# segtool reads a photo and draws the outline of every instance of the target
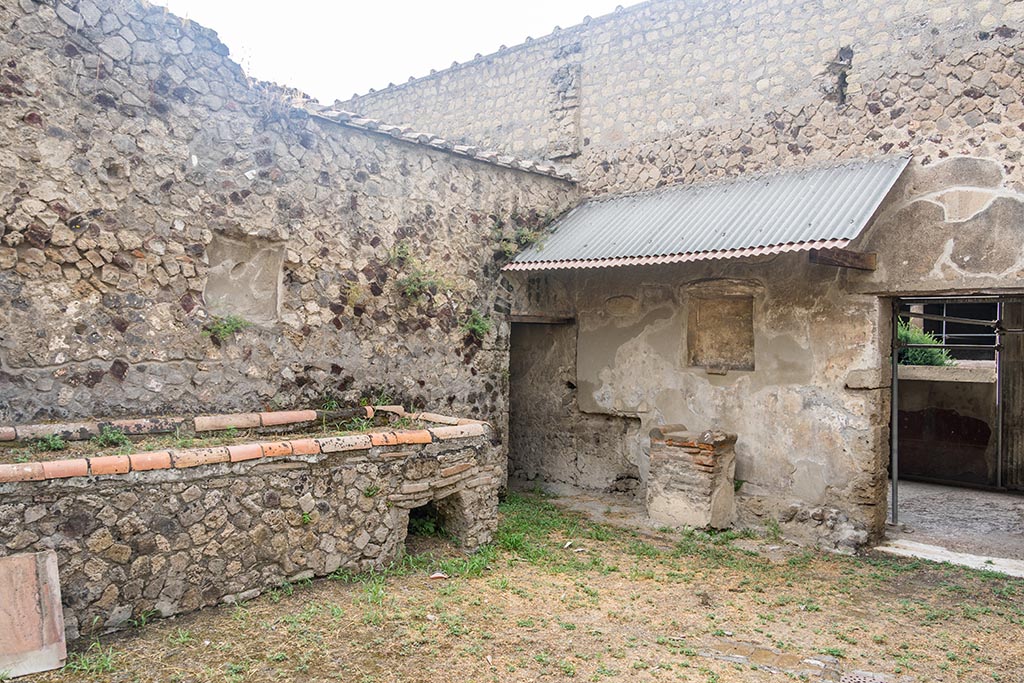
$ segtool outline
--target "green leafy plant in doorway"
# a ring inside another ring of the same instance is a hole
[[[906,365],[948,366],[955,364],[954,360],[946,349],[928,348],[900,348],[898,359],[899,364]],[[898,324],[897,335],[898,341],[902,344],[911,344],[934,345],[942,343],[935,336],[916,327],[907,322],[901,320]]]

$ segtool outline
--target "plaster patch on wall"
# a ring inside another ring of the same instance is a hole
[[[215,235],[207,250],[211,266],[204,291],[204,298],[209,312],[218,316],[235,315],[240,316],[251,322],[268,323],[277,321],[280,310],[280,295],[285,248],[284,243],[252,239],[242,240]]]
[[[710,372],[723,372],[729,370],[754,370],[754,347],[753,298],[749,296],[725,296],[708,298],[691,298],[688,308],[687,345],[687,364],[692,367],[704,367]]]

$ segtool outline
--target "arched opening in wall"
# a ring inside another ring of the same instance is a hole
[[[452,556],[459,552],[458,545],[451,527],[451,522],[444,513],[443,507],[432,501],[422,506],[410,509],[405,544],[405,554],[412,556],[425,556],[437,558]]]

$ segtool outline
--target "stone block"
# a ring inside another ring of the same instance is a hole
[[[14,441],[16,438],[16,430],[12,427],[0,427],[0,441]]]
[[[735,436],[715,432],[695,433],[672,432],[669,438],[652,438],[649,478],[646,501],[648,515],[655,523],[673,526],[728,528],[735,519],[734,489],[735,459]]]
[[[0,594],[3,604],[0,614],[0,671],[14,677],[55,669],[63,666],[66,658],[66,649],[57,556],[53,550],[37,553],[16,555],[0,558]]]

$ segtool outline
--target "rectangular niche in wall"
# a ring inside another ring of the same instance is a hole
[[[217,316],[235,315],[256,323],[267,323],[276,321],[279,315],[280,295],[285,247],[283,242],[271,242],[256,238],[246,238],[238,239],[215,235],[207,250],[210,267],[204,292],[204,297],[208,311]]]
[[[713,296],[703,293],[689,298],[687,335],[688,365],[705,368],[710,371],[754,370],[753,296],[744,295]]]

